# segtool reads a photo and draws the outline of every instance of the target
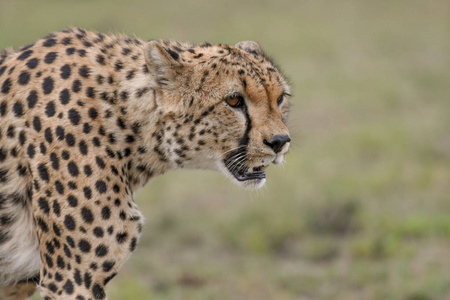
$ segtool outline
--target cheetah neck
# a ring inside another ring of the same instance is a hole
[[[126,174],[132,191],[136,191],[151,179],[179,166],[172,160],[169,149],[163,144],[165,120],[169,117],[156,105],[156,98],[162,96],[153,86],[152,78],[148,70],[143,54],[143,42],[142,45],[126,45],[134,53],[139,53],[134,57],[130,56],[127,61],[122,55],[120,62],[112,60],[109,65],[111,69],[109,74],[114,74],[113,83],[108,90],[100,91],[100,95],[106,95],[105,110],[110,109],[114,111],[117,118],[104,119],[105,128],[114,128],[114,133],[121,132],[116,137],[117,143],[114,148],[115,153],[123,157],[123,170],[118,171]],[[119,63],[124,66],[124,70],[116,71]],[[119,52],[120,47],[116,47]],[[134,59],[137,55],[138,59]]]

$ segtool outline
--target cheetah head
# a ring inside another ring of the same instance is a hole
[[[214,45],[207,44],[196,46],[170,42],[150,41],[145,50],[146,59],[152,78],[152,87],[155,91],[156,103],[165,118],[166,128],[162,143],[173,164],[185,168],[197,168],[218,170],[237,184],[250,188],[260,188],[266,181],[266,169],[271,163],[278,164],[283,161],[290,145],[289,131],[286,125],[290,88],[277,67],[266,57],[258,44],[251,41],[240,42],[234,46]]]

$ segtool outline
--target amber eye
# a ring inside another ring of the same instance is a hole
[[[235,96],[226,99],[227,104],[234,108],[240,107],[244,105],[244,101],[242,96]]]

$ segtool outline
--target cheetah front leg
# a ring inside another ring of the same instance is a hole
[[[32,296],[34,293],[36,289],[36,284],[33,282],[26,282],[22,283],[19,283],[14,285],[10,285],[2,287],[0,287],[0,299],[5,300],[25,300]]]
[[[78,181],[76,185],[70,180],[66,181],[61,180],[67,176],[57,176],[48,179],[48,183],[37,190],[39,186],[35,184],[35,190],[33,196],[34,215],[38,234],[41,260],[40,279],[38,286],[41,295],[45,300],[56,299],[106,299],[105,286],[117,273],[120,267],[127,259],[135,248],[142,225],[142,216],[132,199],[130,191],[121,181],[120,176],[116,176],[112,173],[95,175],[81,164],[77,166],[80,170],[86,170],[85,174],[77,174],[78,178],[85,176],[90,178]]]

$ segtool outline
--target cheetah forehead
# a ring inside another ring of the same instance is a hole
[[[285,81],[286,80],[280,69],[271,58],[265,55],[264,51],[258,52],[249,52],[231,45],[205,43],[201,44],[184,43],[168,40],[158,41],[163,45],[165,49],[175,60],[179,60],[186,64],[204,66],[208,68],[213,67],[213,69],[218,67],[223,68],[234,69],[240,72],[248,72],[252,74],[256,73],[260,76],[268,79],[271,75],[276,75]],[[284,85],[288,86],[287,82],[283,82]]]

